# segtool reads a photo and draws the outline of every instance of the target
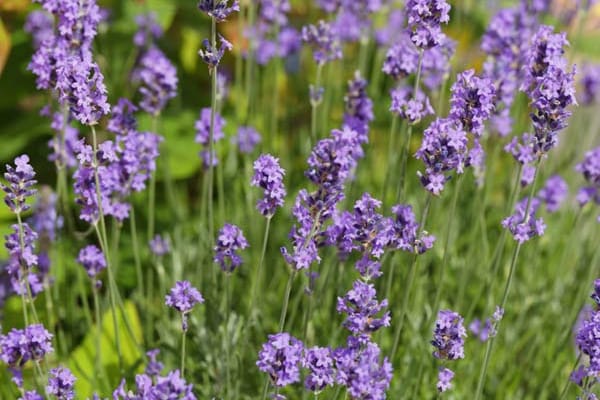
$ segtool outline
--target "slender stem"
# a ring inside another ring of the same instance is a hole
[[[137,235],[137,231],[135,214],[135,210],[132,206],[130,213],[130,227],[132,242],[135,266],[138,284],[139,284],[141,295],[143,297],[145,293],[144,282],[141,266],[139,246]]]
[[[568,391],[568,389],[571,383],[571,379],[567,379],[563,388],[560,395],[559,400],[564,400]],[[575,362],[573,366],[572,371],[575,371],[582,357],[582,353],[580,353]]]
[[[408,155],[410,148],[411,141],[413,130],[414,125],[409,123],[408,130],[404,146],[403,146],[401,155],[400,176],[398,181],[397,196],[396,195],[397,201],[400,201],[406,191],[406,174]],[[423,56],[423,52],[422,48],[419,52],[419,57],[417,73],[413,90],[413,95],[416,99],[418,93],[421,75]]]
[[[394,340],[390,360],[393,360],[397,351],[405,318],[407,311],[410,294],[415,279],[417,263],[419,255],[415,248],[415,252],[410,266],[408,280],[408,284],[405,289],[398,320],[398,324],[394,336]],[[427,194],[427,198],[423,212],[420,227],[421,231],[424,230],[430,206],[432,195]]]
[[[228,332],[231,315],[231,310],[232,306],[231,299],[231,274],[227,272],[225,277],[226,281],[226,309],[225,332],[225,339],[229,338]],[[225,392],[226,394],[231,386],[231,375],[230,366],[231,362],[230,347],[230,343],[225,343],[226,361],[226,381]],[[224,398],[228,398],[225,395]]]
[[[284,300],[280,317],[278,328],[278,333],[282,333],[285,325],[285,321],[287,313],[288,307],[292,286],[292,284],[297,272],[295,269],[290,275],[287,283],[284,296]]]
[[[185,378],[185,368],[186,348],[186,335],[187,331],[183,330],[182,334],[181,355],[181,374],[182,378]],[[182,314],[182,318],[186,318],[183,316]]]
[[[497,334],[488,340],[484,357],[484,361],[481,369],[476,391],[475,400],[480,400],[483,389],[486,374],[494,342]],[[522,244],[521,242],[518,242],[513,253],[510,266],[508,278],[506,282],[500,306],[500,308],[504,310],[508,297],[516,268],[518,257]],[[528,196],[523,223],[527,223],[530,217],[531,212],[530,208],[533,197],[535,194],[537,180],[541,162],[541,158],[539,158],[536,164],[533,181],[530,194]],[[497,321],[496,332],[498,332],[501,321]]]
[[[319,95],[318,99],[311,99],[310,104],[311,102],[311,146],[315,145],[317,141],[317,108],[321,103],[322,99],[320,94],[318,93],[320,89],[323,64],[318,63],[317,67],[316,78],[316,82],[314,87],[315,95]]]
[[[210,70],[211,76],[211,110],[209,146],[209,156],[208,191],[208,216],[209,238],[213,238],[214,227],[213,204],[214,167],[213,165],[214,159],[214,138],[215,122],[217,103],[217,81],[218,67],[216,64],[212,70]],[[216,48],[216,22],[215,18],[211,18],[211,44],[212,48]]]
[[[261,398],[262,400],[266,400],[267,399],[268,389],[269,391],[270,381],[268,376],[265,381],[265,383],[263,389],[262,397]]]
[[[92,281],[92,290],[93,296],[95,317],[96,321],[95,338],[96,351],[95,358],[94,384],[97,389],[98,386],[98,378],[101,371],[101,337],[102,323],[99,300],[98,291],[96,287],[96,283]]]
[[[396,143],[396,136],[399,116],[394,112],[391,122],[388,143],[388,156],[387,163],[388,167],[385,174],[384,183],[381,196],[381,201],[385,203],[387,191],[389,185],[389,181],[394,169],[393,167],[396,162],[396,156],[397,152],[395,151]]]
[[[148,216],[147,237],[147,241],[151,241],[154,235],[155,217],[156,186],[156,171],[152,171],[150,175],[149,189],[148,196]],[[152,127],[153,133],[158,134],[157,130],[158,120],[160,114],[153,116]]]
[[[260,259],[258,267],[255,273],[255,276],[252,288],[252,292],[249,312],[253,312],[256,299],[256,295],[261,285],[260,284],[262,281],[262,270],[269,236],[270,230],[270,225],[272,216],[268,216],[266,222],[265,230],[264,235]]]

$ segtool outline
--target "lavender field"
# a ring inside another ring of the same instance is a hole
[[[334,400],[424,399],[598,399],[600,387],[600,1],[583,0],[0,0],[0,185],[5,204],[0,206],[0,369],[0,399],[42,400],[309,399]]]

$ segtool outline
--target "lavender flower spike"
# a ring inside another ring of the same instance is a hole
[[[264,191],[264,197],[258,201],[257,206],[258,210],[265,216],[269,218],[273,216],[277,208],[283,205],[286,192],[283,183],[283,178],[285,171],[280,167],[278,159],[268,154],[262,154],[254,163],[254,175],[251,182],[252,186],[261,187]]]
[[[467,335],[466,331],[463,325],[463,318],[457,313],[450,310],[442,310],[438,312],[438,317],[436,322],[432,344],[436,349],[433,354],[437,359],[455,360],[464,358],[464,339]]]
[[[267,343],[263,344],[256,363],[260,371],[267,373],[276,387],[283,387],[300,381],[300,368],[304,346],[301,341],[284,332],[284,333],[269,335]]]
[[[31,207],[25,203],[28,198],[35,194],[36,190],[32,188],[37,182],[34,178],[36,174],[29,162],[29,158],[26,154],[14,158],[15,167],[6,164],[6,172],[4,176],[9,185],[0,184],[1,189],[6,193],[5,202],[12,212],[16,214],[26,211]]]
[[[422,49],[428,49],[439,45],[444,39],[444,35],[441,30],[441,23],[449,23],[449,17],[450,5],[444,0],[408,0],[405,5],[406,13],[408,17],[409,31],[412,42],[418,47]]]
[[[47,393],[55,396],[57,400],[74,400],[74,389],[75,377],[68,368],[60,367],[52,369],[49,373],[50,375],[46,389]]]
[[[98,247],[94,245],[88,245],[80,250],[77,260],[84,268],[90,278],[95,278],[100,272],[106,268],[106,261],[104,255]]]
[[[185,333],[188,329],[187,318],[187,314],[190,313],[194,306],[199,303],[204,303],[204,298],[197,289],[193,287],[189,281],[178,281],[175,285],[165,297],[165,304],[168,306],[173,308],[181,313],[182,317],[182,329]]]
[[[342,50],[340,44],[331,27],[327,22],[321,20],[317,25],[308,25],[303,27],[302,32],[302,40],[313,47],[313,57],[316,63],[321,65],[334,60],[342,58]]]
[[[168,101],[176,96],[177,90],[178,80],[176,68],[164,54],[163,52],[156,47],[151,47],[142,56],[137,67],[133,72],[133,80],[140,83],[139,91],[142,97],[142,99],[139,105],[143,110],[153,115],[158,115],[165,107]]]
[[[230,0],[200,0],[198,6],[199,9],[210,17],[215,19],[217,23],[218,22],[222,22],[226,20],[231,13],[235,12],[239,12],[239,0],[234,0],[230,7],[228,4]]]
[[[226,223],[221,229],[218,234],[217,242],[214,248],[214,261],[220,266],[222,270],[228,273],[232,273],[236,268],[242,264],[242,258],[235,252],[247,248],[249,245],[240,228],[232,224]]]
[[[495,95],[495,90],[493,82],[489,79],[475,76],[475,70],[471,69],[457,75],[457,80],[452,87],[452,96],[450,102],[450,117],[460,121],[466,131],[475,134],[478,138],[483,134],[484,126],[484,122],[489,119],[494,108]]]

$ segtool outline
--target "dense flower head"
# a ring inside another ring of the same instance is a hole
[[[110,112],[110,107],[107,96],[107,91],[104,81],[104,77],[99,67],[91,58],[87,59],[81,59],[76,56],[70,56],[65,62],[61,64],[57,71],[58,76],[56,86],[58,93],[59,101],[63,104],[68,105],[72,117],[85,125],[95,125],[99,122],[100,118]]]
[[[582,187],[577,194],[577,201],[582,206],[590,202],[595,202],[596,204],[600,204],[600,146],[587,152],[586,153],[583,161],[576,166],[576,170],[582,174],[586,182],[586,186]]]
[[[464,358],[464,339],[467,335],[466,331],[463,325],[463,318],[457,313],[450,310],[439,310],[433,335],[432,345],[436,348],[433,354],[437,359],[454,360]]]
[[[543,236],[546,226],[542,218],[536,218],[536,214],[541,204],[537,198],[532,198],[530,203],[528,198],[525,198],[516,205],[514,214],[506,218],[502,222],[502,226],[510,231],[513,236],[519,243],[523,243],[537,236]]]
[[[158,234],[156,234],[153,239],[150,240],[149,245],[151,251],[153,255],[160,257],[170,252],[170,247],[168,239]]]
[[[392,211],[394,215],[393,223],[392,227],[394,234],[393,238],[391,242],[391,246],[397,249],[418,254],[421,254],[433,247],[435,240],[435,236],[431,235],[424,231],[421,231],[411,206],[399,204],[392,207]]]
[[[159,356],[160,350],[158,349],[153,349],[146,352],[146,355],[149,359],[145,369],[145,374],[152,377],[156,377],[160,375],[164,367],[163,363],[157,360],[158,354]]]
[[[138,47],[147,47],[153,44],[155,41],[163,36],[163,31],[161,26],[157,22],[157,15],[153,12],[148,12],[148,13],[137,15],[135,18],[135,22],[138,28],[133,38],[134,44]]]
[[[491,318],[487,318],[484,322],[478,319],[474,319],[470,325],[469,324],[469,329],[481,342],[485,342],[492,337],[496,336],[497,332],[497,325],[503,317],[504,310],[497,305],[496,308]]]
[[[452,387],[452,380],[454,377],[454,372],[447,368],[441,367],[438,372],[438,380],[436,386],[440,393],[444,392]]]
[[[230,6],[229,4],[229,0],[200,0],[198,4],[198,8],[203,12],[207,14],[209,17],[214,18],[217,22],[221,22],[227,19],[229,15],[240,10],[238,0],[234,0]]]
[[[166,296],[165,301],[166,305],[169,306],[182,313],[189,313],[197,303],[204,303],[204,299],[198,290],[192,286],[189,281],[178,281]]]
[[[419,52],[411,41],[407,35],[402,35],[387,51],[382,70],[386,74],[397,80],[401,79],[416,72],[418,67],[419,59]]]
[[[537,198],[546,205],[546,210],[551,213],[558,211],[559,208],[566,199],[568,195],[568,186],[565,180],[558,175],[554,175],[547,180],[544,186],[537,194]]]
[[[337,372],[336,381],[347,388],[348,392],[353,399],[363,399],[382,400],[386,398],[386,392],[389,387],[392,377],[392,366],[386,356],[381,362],[381,350],[375,343],[368,341],[362,345],[355,337],[348,337],[347,346],[334,350],[334,358]]]
[[[50,244],[56,240],[57,232],[63,225],[63,218],[58,214],[57,207],[57,196],[49,186],[42,186],[33,209],[33,214],[28,221],[32,228],[38,235],[41,243],[45,251]]]
[[[126,98],[120,98],[115,106],[112,107],[112,113],[107,125],[107,130],[118,135],[126,135],[133,132],[137,132],[137,120],[135,117],[135,113],[139,108]]]
[[[444,0],[408,0],[405,5],[405,11],[407,15],[410,35],[412,42],[419,48],[425,49],[437,46],[443,39],[444,35],[441,30],[441,23],[449,23],[449,17],[450,5]]]
[[[586,369],[586,374],[589,376],[597,376],[600,371],[600,339],[598,333],[600,329],[600,312],[594,311],[589,318],[583,321],[576,335],[575,341],[578,348],[581,352],[589,357],[589,365]]]
[[[53,25],[54,21],[52,16],[46,12],[38,10],[36,10],[29,13],[24,28],[25,31],[32,35],[34,46],[37,49],[44,41],[51,40],[54,38],[54,27]]]
[[[44,400],[43,396],[42,396],[38,393],[36,391],[32,390],[33,391],[28,391],[24,393],[23,397],[19,397],[19,399],[17,400]]]
[[[315,346],[310,348],[306,349],[302,365],[309,371],[304,384],[306,389],[315,392],[320,392],[328,386],[334,385],[335,375],[334,362],[332,356],[332,350],[329,348]]]
[[[278,207],[283,205],[286,192],[283,182],[283,178],[285,171],[280,167],[278,159],[269,154],[262,154],[254,163],[254,174],[251,181],[251,185],[262,188],[264,192],[264,197],[257,202],[257,207],[261,214],[268,217],[273,216]]]
[[[103,253],[97,246],[93,245],[88,245],[80,250],[77,260],[84,268],[90,278],[94,278],[101,272],[106,268],[106,260]]]
[[[532,164],[536,159],[536,154],[534,148],[535,144],[535,140],[534,136],[528,133],[524,133],[521,138],[513,137],[511,141],[506,145],[505,144],[504,150],[512,155],[517,162],[522,165]]]
[[[241,154],[249,154],[253,152],[255,148],[261,141],[261,136],[255,128],[248,126],[239,126],[236,136],[232,138],[232,141],[236,143]]]
[[[415,156],[425,164],[425,173],[418,172],[422,184],[428,191],[435,195],[439,195],[444,188],[446,182],[449,178],[445,174],[450,171],[454,170],[459,174],[463,173],[464,169],[468,162],[467,136],[462,126],[454,120],[449,118],[443,119],[438,118],[430,124],[430,125],[424,132],[422,143]]]
[[[459,121],[467,132],[472,133],[479,137],[483,134],[484,126],[484,122],[489,119],[494,108],[495,90],[493,83],[490,79],[478,77],[473,69],[471,69],[458,74],[456,81],[451,89],[452,95],[450,101],[450,117]]]
[[[203,108],[200,113],[199,119],[195,123],[195,128],[196,132],[195,141],[203,146],[203,150],[200,153],[200,157],[202,158],[204,166],[207,170],[210,166],[210,155],[209,151],[211,123],[211,108]],[[224,134],[223,129],[226,123],[225,119],[222,118],[221,115],[217,113],[214,117],[213,144],[224,138]],[[215,153],[212,154],[212,166],[214,167],[219,163]]]
[[[174,370],[163,376],[153,376],[146,374],[136,375],[135,379],[136,385],[135,390],[125,390],[126,383],[124,378],[121,383],[113,393],[112,400],[161,400],[165,399],[182,400],[197,400],[193,392],[193,384],[188,384],[181,374],[179,370]]]
[[[300,367],[303,361],[303,356],[304,346],[302,342],[284,331],[283,333],[273,334],[268,336],[268,341],[264,343],[258,357],[256,364],[259,370],[268,374],[273,384],[278,387],[283,387],[300,381]]]
[[[338,40],[335,35],[330,24],[322,20],[316,25],[308,25],[303,27],[302,32],[302,40],[313,47],[313,57],[316,63],[321,65],[334,60],[342,58],[342,50]]]
[[[26,222],[20,225],[16,224],[12,224],[12,233],[5,235],[5,248],[8,250],[9,256],[7,267],[7,271],[10,278],[12,289],[16,293],[20,295],[31,293],[33,297],[37,296],[43,289],[42,282],[47,271],[36,252],[35,246],[38,239],[38,235]],[[45,252],[43,256],[47,256]]]
[[[242,264],[242,257],[236,252],[247,248],[249,245],[241,229],[233,224],[226,223],[219,231],[214,249],[215,254],[213,259],[215,263],[219,264],[222,270],[228,273],[232,272]]]
[[[288,21],[287,16],[291,9],[291,5],[289,0],[259,0],[260,6],[260,10],[259,14],[261,19],[268,22],[277,24],[278,26],[282,26],[286,25]]]
[[[230,51],[233,49],[233,45],[219,33],[218,37],[219,39],[219,43],[217,43],[213,46],[208,39],[203,40],[202,45],[203,48],[199,50],[198,54],[203,61],[207,64],[210,70],[217,68],[219,64],[226,51]]]
[[[21,368],[29,361],[39,361],[43,359],[46,354],[53,352],[52,343],[51,344],[52,336],[41,324],[33,324],[21,329],[12,328],[6,335],[0,335],[0,359],[11,368]]]
[[[387,300],[378,302],[376,296],[376,290],[373,284],[369,284],[360,280],[354,281],[353,288],[343,297],[338,297],[336,310],[340,313],[345,313],[347,316],[343,324],[353,335],[368,335],[376,331],[382,327],[390,326],[391,318],[389,311],[383,313],[381,317],[377,317],[387,306]]]
[[[580,100],[583,105],[591,105],[600,102],[600,65],[597,64],[593,65],[588,65],[583,69],[581,78],[580,79],[581,92],[580,96]]]
[[[177,92],[178,79],[176,68],[160,49],[154,46],[146,50],[138,61],[138,63],[132,74],[133,80],[139,84],[139,92],[141,96],[141,100],[139,104],[140,108],[152,115],[158,115],[165,107],[168,101],[176,96]]]
[[[46,388],[47,393],[54,396],[58,400],[71,400],[75,398],[74,389],[75,377],[68,368],[58,367],[49,371],[49,375],[48,384]]]
[[[75,150],[76,143],[79,139],[79,131],[71,125],[68,117],[64,118],[63,114],[57,112],[52,114],[51,128],[55,131],[55,134],[48,143],[48,147],[53,151],[48,155],[48,160],[56,163],[60,166],[65,166],[71,168],[78,164],[75,155]]]
[[[343,119],[344,126],[354,130],[359,136],[359,141],[363,143],[368,141],[369,123],[374,120],[373,103],[367,94],[367,81],[361,77],[360,71],[356,71],[353,79],[348,82],[348,88],[344,98],[345,108]]]
[[[396,114],[407,121],[411,124],[417,123],[423,118],[428,115],[434,114],[434,111],[430,103],[428,96],[422,91],[418,89],[416,96],[414,94],[414,90],[412,87],[404,85],[396,88],[391,91],[391,102],[390,111]]]
[[[527,60],[524,68],[525,78],[520,88],[528,93],[538,85],[536,80],[549,74],[549,68],[564,70],[567,62],[564,56],[565,51],[564,47],[568,46],[568,42],[565,33],[554,33],[554,27],[546,25],[541,25],[533,36],[529,50],[527,54]]]
[[[4,177],[9,185],[0,184],[0,186],[6,194],[4,201],[13,213],[19,214],[27,210],[31,207],[26,204],[27,199],[36,193],[36,189],[32,187],[38,182],[34,178],[36,174],[33,168],[29,163],[29,156],[24,154],[15,158],[14,163],[14,167],[10,165],[6,164],[6,173],[4,173]]]
[[[425,87],[432,91],[440,90],[441,86],[449,77],[451,69],[451,60],[456,50],[457,42],[445,36],[444,36],[439,45],[424,51],[423,53],[421,79]]]

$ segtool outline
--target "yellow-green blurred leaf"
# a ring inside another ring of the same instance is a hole
[[[180,49],[180,57],[181,63],[185,71],[191,74],[196,68],[199,57],[198,52],[201,42],[200,36],[196,30],[186,27],[182,29],[182,41]]]
[[[8,59],[10,51],[11,44],[10,35],[4,26],[4,25],[0,17],[0,76]]]

